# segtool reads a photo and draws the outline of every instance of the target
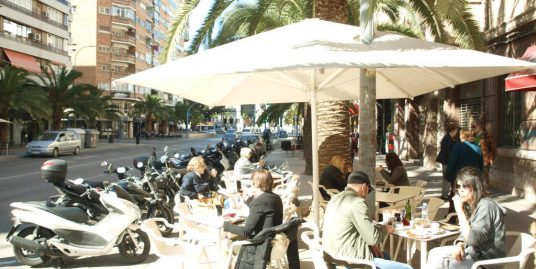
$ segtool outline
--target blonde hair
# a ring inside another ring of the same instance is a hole
[[[345,173],[345,169],[346,161],[345,157],[341,155],[336,155],[332,157],[330,164],[337,168],[343,173]]]
[[[201,167],[205,168],[205,164],[203,158],[204,157],[198,156],[197,157],[193,157],[189,162],[187,166],[187,171],[191,172],[195,171],[199,168]]]
[[[460,131],[460,139],[462,142],[467,141],[473,142],[471,141],[474,140],[474,136],[472,132],[472,131],[464,129],[465,130]]]
[[[264,192],[267,192],[272,191],[273,180],[272,176],[269,171],[262,169],[253,172],[251,180],[253,185],[254,186]]]

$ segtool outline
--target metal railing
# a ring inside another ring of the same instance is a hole
[[[112,53],[111,59],[114,60],[118,61],[127,62],[133,64],[135,64],[135,57],[134,55],[124,54],[116,53]]]
[[[135,38],[131,36],[122,36],[112,35],[112,41],[116,41],[132,44],[136,45],[135,44]]]
[[[66,56],[68,56],[68,51],[56,48],[46,45],[33,41],[28,38],[19,36],[12,35],[8,33],[4,32],[0,32],[0,36],[17,42],[22,43],[39,48],[53,52],[59,54]]]
[[[46,16],[41,13],[40,13],[35,10],[29,10],[13,3],[6,0],[0,0],[0,4],[1,4],[10,8],[26,14],[50,24],[57,26],[67,31],[68,27],[68,26],[50,19]]]
[[[129,6],[133,8],[134,8],[135,11],[136,7],[135,1],[127,0],[112,0],[112,4],[113,3],[119,4],[125,6]]]
[[[119,16],[112,16],[112,22],[115,22],[128,25],[134,27],[135,27],[135,24],[133,19]],[[1,1],[3,0],[0,0]]]

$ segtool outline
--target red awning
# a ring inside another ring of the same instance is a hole
[[[536,91],[536,69],[527,69],[522,71],[516,72],[509,74],[505,81],[505,91]],[[536,46],[530,46],[525,52],[523,56],[519,59],[536,63]]]
[[[7,49],[3,49],[8,58],[12,65],[18,67],[22,68],[31,72],[40,73],[41,71],[40,65],[33,56],[21,53]]]

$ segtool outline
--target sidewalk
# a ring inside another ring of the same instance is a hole
[[[312,181],[312,176],[307,176],[303,175],[305,164],[303,157],[303,151],[294,151],[286,152],[281,150],[279,144],[274,141],[274,150],[267,155],[266,162],[272,162],[277,165],[281,165],[284,161],[288,161],[288,167],[294,174],[299,176],[300,184],[299,200],[301,204],[299,210],[300,214],[308,211],[312,201],[312,190],[307,181]],[[492,197],[508,210],[506,217],[506,226],[508,231],[528,232],[530,223],[536,219],[535,204],[526,200],[493,190],[494,193]],[[113,254],[100,257],[80,258],[73,262],[69,262],[68,267],[85,268],[90,268],[99,267],[103,269],[113,268],[145,269],[151,267],[158,258],[152,255],[142,264],[128,266],[123,264],[117,254]],[[420,179],[428,181],[425,197],[439,197],[441,190],[441,172],[427,169],[415,162],[406,162],[405,166],[408,172],[409,179]],[[19,268],[29,268],[27,267],[18,265],[14,259],[10,246],[7,242],[3,241],[0,245],[0,267]],[[307,246],[303,242],[299,242],[299,252],[301,269],[310,269],[314,268]],[[113,144],[102,143],[95,149],[85,149],[88,150],[101,150],[134,145],[131,140],[115,140]],[[160,268],[175,268],[178,264],[162,260],[158,263]],[[415,269],[421,268],[419,264],[420,253],[416,253],[411,263]],[[446,214],[448,207],[447,203],[440,209],[439,216]],[[377,164],[383,164],[385,155],[377,155]],[[530,257],[525,268],[534,268],[533,261]],[[17,151],[18,155],[24,153],[24,149]],[[398,258],[404,260],[406,259],[400,254]],[[354,160],[354,169],[358,161]],[[300,230],[304,230],[303,226]]]

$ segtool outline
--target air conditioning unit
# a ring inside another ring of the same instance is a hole
[[[42,14],[44,17],[49,18],[49,12],[47,11],[43,11]]]
[[[27,35],[29,36],[27,37],[33,41],[41,41],[41,34],[37,33],[30,33]]]

